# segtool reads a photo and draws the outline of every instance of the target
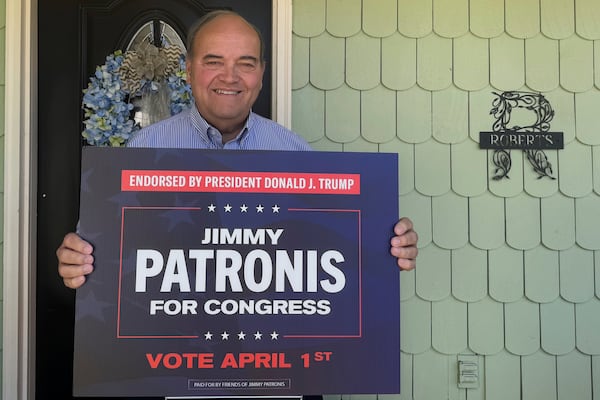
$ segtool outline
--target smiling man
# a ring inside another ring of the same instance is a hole
[[[204,16],[190,32],[186,67],[187,79],[191,87],[195,103],[190,109],[140,130],[127,143],[128,147],[252,150],[307,151],[313,150],[304,139],[290,130],[268,119],[253,113],[251,109],[261,89],[265,66],[263,41],[259,31],[239,15],[230,11],[215,11]],[[86,278],[94,269],[93,246],[75,233],[68,233],[57,251],[59,273],[67,287],[77,288],[85,283]],[[397,265],[403,270],[414,269],[418,252],[417,245],[418,236],[409,218],[402,218],[394,226],[394,235],[390,241],[390,252],[397,260]]]

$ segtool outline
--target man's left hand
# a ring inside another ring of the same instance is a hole
[[[414,231],[412,221],[405,217],[399,220],[394,227],[394,232],[395,236],[391,238],[391,246],[390,253],[397,258],[397,263],[400,269],[408,271],[414,269],[416,265],[416,260],[418,253],[417,243],[418,241],[418,234]]]

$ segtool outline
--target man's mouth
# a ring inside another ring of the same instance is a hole
[[[215,89],[214,92],[221,95],[236,95],[240,93],[241,93],[241,91],[229,90]]]

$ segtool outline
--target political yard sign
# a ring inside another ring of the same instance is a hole
[[[119,149],[88,147],[83,148],[79,234],[94,245],[95,269],[83,287],[77,290],[74,361],[74,396],[152,396],[175,397],[247,396],[290,396],[335,393],[399,393],[399,271],[388,248],[398,214],[398,163],[396,154],[148,149]]]

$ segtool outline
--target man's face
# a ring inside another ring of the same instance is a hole
[[[212,125],[219,129],[223,135],[238,135],[262,87],[264,68],[260,55],[260,42],[257,34],[247,23],[237,16],[229,15],[222,15],[209,22],[197,32],[193,46],[193,58],[186,61],[187,79],[191,87],[200,114]]]

